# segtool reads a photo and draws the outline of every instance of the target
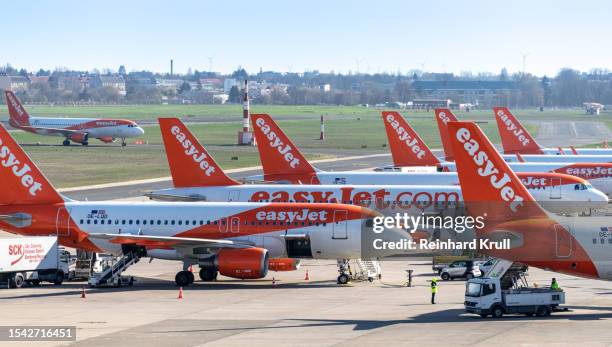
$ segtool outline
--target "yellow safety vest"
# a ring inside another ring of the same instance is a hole
[[[431,282],[431,293],[437,293],[437,283],[435,282]]]

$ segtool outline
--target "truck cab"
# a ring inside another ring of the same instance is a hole
[[[467,312],[478,314],[483,318],[490,315],[495,318],[500,318],[505,314],[525,314],[529,316],[536,315],[540,317],[545,317],[558,310],[558,306],[565,303],[565,293],[561,290],[555,290],[548,287],[529,287],[525,275],[527,269],[526,265],[499,260],[484,277],[471,279],[466,283],[465,300],[464,304]],[[495,271],[500,268],[499,264],[504,262],[505,264],[501,271]]]

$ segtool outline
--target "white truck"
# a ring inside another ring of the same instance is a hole
[[[505,314],[524,314],[528,316],[536,315],[540,317],[545,317],[558,310],[560,305],[565,303],[565,293],[559,289],[555,290],[548,287],[529,287],[525,277],[526,265],[503,260],[498,260],[484,277],[470,279],[466,284],[465,300],[464,304],[467,312],[478,314],[483,318],[490,315],[495,318],[500,318]]]
[[[37,285],[44,281],[50,282],[59,285],[63,283],[64,279],[70,272],[70,254],[64,249],[59,247],[57,237],[25,237],[21,238],[6,238],[0,239],[0,282],[11,288],[20,288],[27,283]]]

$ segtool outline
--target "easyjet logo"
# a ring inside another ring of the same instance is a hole
[[[9,245],[8,248],[8,252],[9,256],[16,256],[17,258],[11,261],[11,266],[14,265],[20,261],[24,256],[23,245]]]
[[[480,149],[480,144],[474,139],[473,139],[469,130],[465,128],[459,128],[456,134],[456,139],[463,144],[463,148],[469,155],[478,168],[476,171],[479,176],[484,177],[490,177],[489,181],[492,187],[498,191],[502,200],[510,203],[510,209],[516,213],[517,208],[523,204],[523,197],[517,195],[510,183],[511,181],[507,173],[502,174],[490,159],[485,151]],[[477,187],[470,187],[473,189],[477,189]]]
[[[528,177],[521,178],[522,183],[527,187],[541,187],[546,186],[546,182],[547,182],[546,178],[527,176]]]
[[[409,209],[414,207],[421,208],[427,208],[434,204],[449,204],[458,202],[460,198],[458,191],[441,191],[437,192],[393,190],[381,189],[373,191],[359,190],[349,186],[338,189],[325,191],[319,190],[313,191],[299,190],[295,191],[277,190],[257,191],[252,194],[249,201],[258,202],[299,202],[322,203],[349,203],[354,205],[367,206],[375,203],[377,208],[387,208],[393,203],[397,206],[404,209]]]
[[[612,176],[612,167],[606,167],[596,166],[594,167],[570,167],[565,169],[565,173],[576,176],[584,178],[601,177],[607,177]]]
[[[191,158],[196,163],[206,176],[210,176],[216,171],[215,167],[210,165],[210,163],[206,160],[208,156],[204,153],[199,151],[189,138],[188,139],[186,134],[181,131],[180,127],[175,125],[171,129],[171,133],[175,136],[176,140],[180,143],[185,150],[184,153]]]
[[[438,114],[438,118],[446,125],[450,120],[450,119],[444,111],[440,111]]]
[[[516,137],[516,138],[523,146],[527,146],[530,142],[529,138],[525,135],[524,131],[517,126],[513,121],[504,111],[500,109],[501,110],[497,110],[496,114],[506,127],[507,130]]]
[[[418,140],[414,136],[414,135],[409,133],[409,131],[402,126],[400,124],[395,118],[392,114],[387,114],[386,120],[396,132],[399,140],[404,142],[409,149],[410,147],[411,152],[415,154],[418,159],[422,159],[425,157],[426,153],[421,147]]]
[[[285,144],[280,138],[278,134],[271,130],[271,127],[267,124],[263,118],[257,118],[255,122],[256,126],[260,129],[269,141],[270,146],[275,149],[280,153],[282,158],[288,163],[291,168],[295,168],[299,166],[301,160],[293,155],[293,148],[289,144]]]
[[[9,101],[14,109],[18,114],[21,118],[22,117],[25,115],[25,111],[23,110],[21,106],[14,97],[13,94],[9,93],[7,93],[7,98],[8,96]]]
[[[311,211],[308,209],[303,209],[300,211],[259,211],[256,215],[256,219],[262,221],[283,221],[287,222],[308,221],[316,222],[319,221],[323,222],[327,220],[328,212],[324,210],[320,211]]]
[[[12,175],[16,177],[21,185],[28,190],[31,196],[36,196],[38,192],[42,190],[42,184],[35,180],[33,176],[29,173],[32,171],[28,164],[23,164],[17,159],[15,155],[7,145],[3,145],[2,139],[0,139],[0,166],[2,170],[8,170]]]

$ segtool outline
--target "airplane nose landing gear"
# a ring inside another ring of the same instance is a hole
[[[343,285],[348,284],[350,281],[350,269],[349,260],[347,259],[338,259],[337,263],[338,267],[338,271],[340,274],[337,279],[337,283]],[[349,273],[347,275],[347,269]]]

